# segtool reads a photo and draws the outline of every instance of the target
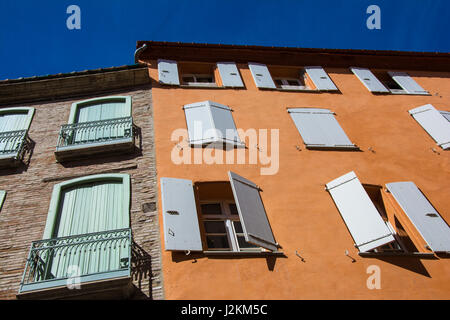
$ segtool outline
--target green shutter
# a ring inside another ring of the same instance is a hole
[[[116,98],[112,98],[109,100],[101,100],[95,99],[93,103],[78,105],[77,112],[75,119],[75,123],[80,123],[109,120],[126,117],[130,116],[130,109],[127,102],[127,99],[123,98],[118,99]],[[80,142],[97,141],[114,137],[119,138],[125,136],[125,130],[128,129],[121,126],[105,128],[101,126],[97,128],[92,128],[85,130],[79,130],[76,135],[75,142]]]
[[[10,113],[0,114],[0,132],[8,132],[13,131],[24,130],[28,129],[28,113],[26,112],[12,112]]]
[[[5,197],[6,197],[6,191],[2,190],[0,190],[0,211],[1,211]]]

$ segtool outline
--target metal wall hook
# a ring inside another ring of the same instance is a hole
[[[357,261],[352,257],[350,256],[348,250],[345,250],[345,255],[351,259],[353,264],[354,263]]]
[[[377,153],[376,152],[373,147],[369,147],[368,150],[373,153]]]
[[[295,252],[296,256],[298,256],[301,260],[302,262],[306,262],[304,258],[296,251]]]
[[[431,150],[435,153],[439,155],[441,154],[436,150],[436,149],[432,147]]]
[[[297,145],[295,146],[298,151],[302,151],[302,148],[301,150],[300,146]]]

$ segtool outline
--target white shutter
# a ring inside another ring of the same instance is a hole
[[[444,149],[450,149],[450,123],[446,117],[440,112],[434,108],[430,103],[426,105],[409,110],[409,112],[411,115],[427,132],[436,142],[440,146]]]
[[[0,190],[0,211],[1,211],[5,197],[6,197],[6,191],[2,190]]]
[[[376,77],[370,70],[365,68],[351,67],[351,70],[358,78],[369,91],[377,93],[388,93],[390,92]]]
[[[248,63],[251,72],[255,83],[258,88],[264,88],[275,89],[276,87],[274,82],[273,81],[269,71],[266,65],[265,64],[253,63]]]
[[[191,145],[204,145],[213,143],[217,143],[217,147],[223,147],[223,143],[227,143],[239,146],[245,146],[240,140],[230,108],[224,105],[210,101],[206,101],[185,105],[184,107],[189,137],[189,141]]]
[[[164,229],[164,234],[165,250],[176,251],[202,251],[202,245],[197,212],[192,181],[172,178],[160,178]]]
[[[214,142],[217,140],[216,133],[214,129],[214,123],[210,112],[209,101],[206,101],[185,105],[183,109],[184,109],[188,131],[189,139],[189,143],[192,145],[202,145]]]
[[[305,70],[308,74],[311,79],[314,83],[318,90],[331,91],[335,91],[339,90],[337,88],[331,79],[322,67],[318,66],[307,66],[309,67],[305,67]]]
[[[180,85],[178,70],[177,62],[175,61],[158,59],[158,64],[159,82],[164,84],[171,85]]]
[[[422,94],[426,95],[429,93],[425,90],[405,72],[393,72],[389,71],[388,73],[398,85],[404,89],[407,93],[414,94]]]
[[[242,80],[237,67],[235,63],[233,62],[218,62],[217,65],[221,78],[223,86],[226,87],[244,87]]]
[[[431,204],[413,182],[399,182],[386,184],[387,188],[397,202],[419,232],[432,251],[437,252],[450,252],[450,228]]]
[[[439,111],[444,118],[446,118],[446,120],[450,122],[450,112],[446,111],[441,111],[443,110]]]
[[[310,148],[349,148],[358,149],[349,139],[335,118],[333,112],[327,109],[309,108],[290,108],[288,111],[296,126],[306,146]]]
[[[252,182],[232,172],[228,172],[229,177],[232,189],[245,237],[246,241],[253,244],[267,249],[273,251],[277,251],[278,245],[275,240],[267,217],[266,212],[259,193],[259,188]]]
[[[217,138],[216,136],[217,141],[222,142],[244,146],[239,137],[235,123],[232,115],[232,111],[229,107],[215,102],[209,101],[209,105],[211,114],[213,121],[214,127],[216,130]]]
[[[362,252],[366,252],[391,242],[395,241],[395,239],[383,220],[373,203],[354,172],[352,171],[328,183],[326,187],[333,199],[343,219],[355,242],[355,246]]]

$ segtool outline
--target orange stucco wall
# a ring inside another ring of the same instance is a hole
[[[432,139],[406,111],[431,102],[437,109],[450,110],[450,73],[424,72],[408,72],[422,87],[430,92],[431,96],[389,95],[372,95],[348,69],[325,69],[342,93],[319,93],[263,91],[256,88],[249,70],[245,64],[237,64],[246,87],[240,90],[228,89],[198,89],[162,86],[158,82],[157,61],[148,61],[150,75],[153,80],[153,96],[156,160],[158,183],[161,177],[181,178],[195,181],[227,181],[227,171],[230,170],[258,184],[262,189],[261,195],[275,237],[286,256],[275,259],[240,257],[185,256],[181,253],[163,252],[162,259],[166,299],[446,299],[450,298],[450,262],[449,258],[427,259],[404,257],[363,258],[359,256],[352,239],[330,195],[323,187],[326,183],[350,171],[355,171],[362,183],[378,185],[400,181],[413,181],[425,194],[446,221],[450,223],[450,153],[439,148]],[[262,165],[193,165],[174,165],[171,160],[171,153],[176,143],[170,140],[172,132],[177,128],[187,128],[182,105],[206,100],[211,100],[232,107],[237,128],[279,129],[279,172],[274,175],[260,175]],[[349,138],[360,147],[362,152],[316,151],[306,149],[286,107],[315,107],[331,109]],[[381,268],[381,289],[369,290],[366,285],[368,277],[367,268],[373,264]],[[345,255],[346,249],[356,262]],[[304,258],[305,262],[295,255],[296,251]],[[159,202],[160,218],[162,222],[161,202]],[[161,237],[164,238],[161,222]]]

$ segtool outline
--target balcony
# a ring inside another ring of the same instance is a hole
[[[19,131],[0,132],[0,167],[12,167],[17,166],[21,163],[25,156],[31,149],[31,140],[29,139],[27,130],[17,130]]]
[[[44,240],[32,242],[19,291],[18,298],[34,299],[39,298],[63,298],[73,296],[80,296],[111,297],[118,294],[123,294],[130,285],[131,281],[131,263],[132,233],[130,228]],[[78,289],[75,284],[79,284]]]
[[[55,153],[56,159],[62,161],[72,158],[77,158],[81,156],[85,156],[98,153],[113,152],[130,152],[134,150],[136,129],[133,123],[132,117],[119,118],[106,120],[78,123],[63,125],[61,128]]]

